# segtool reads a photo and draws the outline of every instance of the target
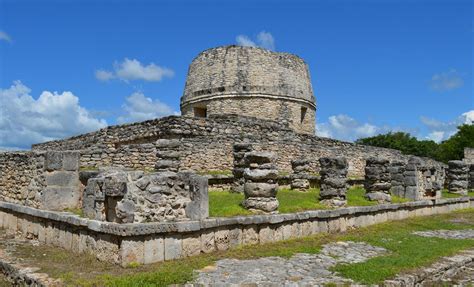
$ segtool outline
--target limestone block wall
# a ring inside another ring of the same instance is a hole
[[[235,46],[227,46],[207,50],[198,55],[190,65],[184,93],[181,99],[181,111],[184,116],[208,116],[218,114],[237,114],[265,119],[276,120],[289,124],[290,128],[299,133],[315,134],[315,112],[316,106],[307,65],[302,59],[297,56],[286,53],[279,53],[259,48]]]
[[[262,95],[255,95],[251,97],[240,96],[202,101],[198,104],[206,106],[208,116],[223,114],[241,114],[253,117],[274,120],[286,124],[297,133],[303,133],[314,134],[315,128],[315,109],[307,103],[288,100],[267,98]],[[194,116],[193,106],[190,105],[183,108],[182,112],[184,116]]]
[[[466,147],[464,150],[464,161],[469,164],[474,164],[474,148],[470,148]]]
[[[0,153],[0,201],[10,202],[32,207],[53,210],[62,210],[66,208],[74,208],[79,207],[81,196],[79,190],[79,152],[73,151],[55,152],[51,151],[47,152],[35,152],[8,152]]]
[[[232,147],[234,143],[243,142],[254,142],[256,151],[268,151],[276,153],[278,157],[277,166],[281,172],[291,173],[291,160],[303,157],[309,160],[312,174],[319,172],[318,158],[323,157],[343,156],[347,158],[349,163],[348,176],[364,176],[365,159],[371,156],[384,157],[393,160],[407,161],[409,157],[402,154],[396,150],[366,146],[305,134],[298,134],[286,125],[278,122],[234,115],[218,115],[210,118],[191,118],[174,116],[131,124],[108,127],[99,131],[62,140],[54,141],[33,145],[33,150],[60,150],[78,149],[81,154],[81,168],[93,168],[110,165],[141,169],[153,169],[156,162],[156,148],[155,144],[158,139],[178,139],[182,142],[179,148],[181,165],[179,170],[193,170],[199,172],[203,172],[211,170],[232,170],[233,166]],[[440,163],[427,159],[428,164],[441,166]],[[95,140],[95,145],[91,145],[91,139]]]
[[[99,260],[127,266],[132,263],[147,264],[198,255],[242,245],[255,245],[308,236],[313,234],[324,233],[343,232],[349,229],[367,226],[392,220],[398,220],[413,217],[445,213],[455,210],[474,207],[474,200],[467,198],[428,200],[398,204],[342,208],[334,210],[318,210],[287,214],[259,215],[224,218],[212,218],[196,221],[165,223],[120,224],[86,219],[69,213],[51,212],[4,202],[0,202],[0,228],[6,229],[8,233],[27,239],[35,239],[44,244],[60,247],[76,253],[90,253]]]

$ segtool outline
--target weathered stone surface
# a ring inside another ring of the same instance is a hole
[[[268,213],[276,211],[278,209],[279,203],[277,199],[273,197],[250,197],[246,199],[245,199],[242,205],[246,208],[250,210],[267,212]]]
[[[162,221],[172,221],[186,218],[196,220],[208,217],[208,209],[207,178],[187,172],[179,173],[168,171],[153,173],[148,173],[111,169],[100,174],[95,178],[89,179],[84,194],[83,206],[84,214],[91,218],[103,221],[108,221],[120,223],[132,223]]]
[[[448,162],[449,169],[447,174],[448,184],[448,191],[452,193],[467,195],[469,184],[469,174],[470,166],[466,163],[462,161],[454,160]]]
[[[309,160],[301,158],[291,161],[291,164],[293,172],[291,176],[291,189],[299,190],[301,191],[305,191],[309,189],[310,187],[310,183],[308,179],[310,170],[311,170],[310,164]]]
[[[321,184],[320,199],[322,203],[332,206],[340,207],[346,205],[347,179],[348,163],[346,159],[341,157],[331,158],[323,157],[319,159],[321,167]]]
[[[390,192],[391,184],[391,177],[389,169],[389,160],[384,158],[376,157],[372,157],[367,159],[366,163],[365,174],[365,179],[364,186],[366,190],[366,197],[370,200],[377,201],[381,203],[387,202],[391,202],[391,196]]]

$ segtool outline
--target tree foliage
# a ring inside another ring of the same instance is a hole
[[[465,124],[458,127],[456,134],[455,134],[448,139],[438,144],[431,140],[419,140],[415,137],[410,135],[409,133],[399,132],[383,134],[371,137],[363,138],[357,140],[356,143],[366,145],[389,148],[400,150],[404,154],[408,154],[431,158],[445,162],[456,159],[463,159],[464,147],[469,147],[474,148],[474,125],[469,125]]]

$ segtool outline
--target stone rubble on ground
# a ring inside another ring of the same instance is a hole
[[[466,229],[464,230],[443,230],[423,231],[419,231],[412,233],[414,234],[425,237],[435,237],[447,239],[474,239],[474,229]]]
[[[385,249],[364,243],[347,241],[349,242],[337,242],[324,245],[320,254],[296,254],[288,259],[277,257],[268,257],[250,260],[226,259],[217,261],[216,266],[211,266],[197,272],[197,279],[189,285],[220,286],[227,286],[232,285],[245,286],[311,286],[329,284],[350,284],[354,281],[342,277],[329,269],[341,263],[350,264],[363,262],[373,257],[379,256],[387,252]]]

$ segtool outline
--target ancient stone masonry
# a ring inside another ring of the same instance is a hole
[[[470,164],[469,181],[469,188],[470,190],[474,190],[474,164]]]
[[[406,197],[405,194],[405,175],[406,163],[403,161],[392,161],[390,164],[389,168],[391,179],[391,190],[390,188],[391,194],[392,194],[399,197]]]
[[[86,216],[94,220],[122,223],[136,223],[170,221],[189,219],[197,220],[208,217],[208,198],[207,179],[190,173],[178,173],[167,171],[152,173],[145,173],[141,171],[128,171],[117,169],[111,169],[101,173],[96,177],[88,179],[83,201],[83,211]]]
[[[66,208],[75,208],[79,206],[80,197],[78,168],[79,170],[79,153],[74,151],[57,152],[49,151],[47,152],[12,152],[0,153],[0,201],[11,202],[37,208],[52,210],[62,210]]]
[[[338,157],[332,158],[325,157],[319,159],[321,167],[320,176],[321,174],[321,186],[320,197],[321,203],[331,206],[335,206],[338,207],[346,205],[347,201],[346,199],[347,185],[347,174],[348,164],[346,159],[342,157]]]
[[[364,186],[366,190],[366,196],[369,200],[373,201],[377,201],[381,203],[387,202],[391,202],[391,196],[390,192],[391,184],[391,178],[389,170],[389,159],[372,157],[366,160],[365,175],[365,181]]]
[[[278,201],[276,198],[278,187],[276,180],[278,176],[278,171],[275,165],[276,156],[272,153],[264,152],[246,152],[243,160],[244,160],[247,166],[244,171],[244,177],[245,181],[244,186],[245,199],[242,204],[246,208],[250,210],[270,213],[274,213],[277,209],[279,205]]]
[[[432,198],[441,198],[441,189],[443,188],[444,178],[444,168],[440,166],[430,166],[422,159],[418,157],[411,157],[406,166],[403,174],[404,176],[404,181],[405,189],[404,193],[394,193],[395,195],[414,200],[418,200]],[[392,173],[392,191],[396,191],[393,188],[394,180],[394,176]]]
[[[233,145],[233,151],[234,163],[232,173],[234,177],[234,181],[230,191],[241,193],[245,192],[244,191],[244,185],[245,181],[244,176],[244,171],[247,166],[247,164],[244,159],[245,153],[252,151],[252,145],[248,143],[238,143]]]
[[[309,160],[301,158],[291,161],[291,163],[293,172],[291,175],[291,189],[299,190],[301,191],[305,191],[309,189],[310,187],[310,183],[309,179],[311,168]]]
[[[156,153],[157,161],[155,167],[155,171],[168,171],[177,172],[179,168],[180,164],[180,157],[179,148],[181,144],[178,139],[160,139],[156,141]]]
[[[275,120],[286,124],[296,132],[314,134],[315,130],[315,114],[316,104],[312,89],[308,67],[304,61],[297,56],[286,53],[279,53],[255,47],[225,46],[207,50],[199,54],[192,62],[189,68],[185,89],[181,102],[181,111],[184,116],[206,117],[218,114],[237,114],[259,118]]]
[[[469,166],[465,162],[457,160],[453,160],[448,162],[449,169],[447,173],[448,183],[448,188],[449,192],[458,194],[467,195],[468,188]]]

